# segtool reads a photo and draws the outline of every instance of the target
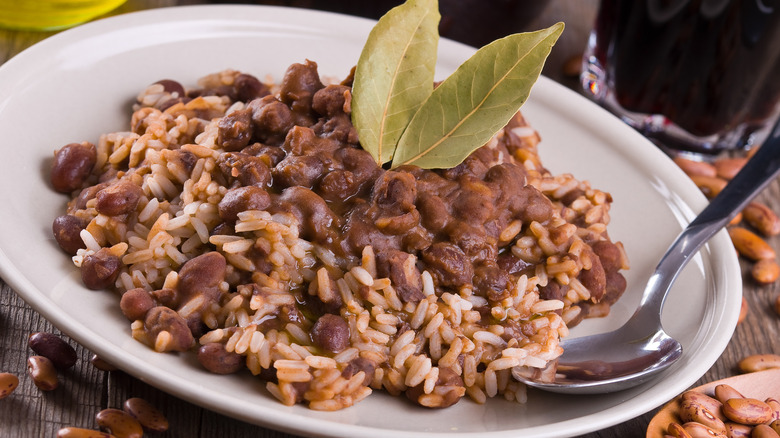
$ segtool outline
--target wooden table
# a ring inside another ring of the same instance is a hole
[[[25,342],[29,334],[37,331],[60,332],[18,297],[9,286],[0,279],[0,372],[11,372],[20,377],[21,384],[12,395],[0,401],[0,436],[7,438],[32,437],[53,437],[60,428],[67,426],[94,427],[94,416],[101,409],[120,406],[128,397],[142,397],[163,409],[171,424],[170,431],[160,437],[254,437],[283,438],[291,435],[266,429],[229,418],[178,399],[146,384],[122,372],[104,372],[96,370],[89,362],[91,353],[78,345],[79,363],[61,379],[61,387],[54,391],[45,393],[36,388],[26,374],[26,359],[31,354]],[[701,379],[699,384],[733,375],[736,362],[744,356],[759,353],[780,353],[780,317],[772,310],[772,303],[780,292],[778,284],[758,285],[746,277],[743,291],[750,307],[750,315],[738,327],[727,349],[718,361]],[[562,75],[562,67],[566,60],[581,53],[595,12],[596,0],[554,0],[528,28],[538,28],[563,19],[568,29],[551,56],[544,73],[548,76],[574,87],[577,80]],[[51,35],[46,33],[0,30],[0,64],[31,45]],[[613,427],[586,435],[586,437],[643,437],[648,423],[654,412],[649,413]],[[157,7],[202,3],[198,0],[131,0],[112,14]],[[761,196],[761,200],[780,213],[780,186],[776,180]],[[769,242],[780,250],[780,237]],[[750,267],[743,262],[743,270]]]

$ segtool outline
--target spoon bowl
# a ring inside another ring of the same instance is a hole
[[[662,330],[661,315],[665,299],[678,275],[701,247],[723,228],[764,188],[780,174],[780,120],[766,141],[742,169],[693,221],[680,233],[661,259],[647,283],[637,310],[623,326],[611,332],[564,340],[561,344],[564,353],[545,370],[517,366],[511,371],[515,379],[543,390],[561,393],[593,394],[614,392],[633,387],[646,382],[676,362],[682,354],[682,345]]]

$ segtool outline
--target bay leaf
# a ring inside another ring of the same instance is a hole
[[[437,0],[409,0],[403,4],[392,9],[382,17],[371,31],[358,60],[353,83],[352,120],[363,148],[371,154],[379,165],[391,160],[397,143],[412,117],[423,102],[432,93],[438,41],[438,23],[440,19]]]
[[[393,159],[392,168],[409,163],[425,168],[447,168],[457,166],[472,152],[483,145],[496,133],[505,126],[526,100],[543,67],[545,60],[564,28],[564,23],[557,23],[549,28],[534,32],[511,35],[495,41],[480,49],[434,90],[413,117],[398,143]]]

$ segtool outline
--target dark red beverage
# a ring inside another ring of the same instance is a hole
[[[715,151],[728,148],[743,147],[753,133],[777,115],[780,98],[780,0],[603,0],[591,43],[591,63],[601,70],[601,81],[609,96],[595,96],[612,102],[605,102],[636,114],[628,117],[637,124],[649,123],[648,115],[661,115],[665,117],[661,124],[655,119],[653,126],[643,126],[647,134],[655,130],[666,136],[664,125],[670,122],[693,136],[703,138],[702,143],[685,148]],[[585,82],[592,90],[599,87]]]

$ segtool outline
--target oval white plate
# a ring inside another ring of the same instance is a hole
[[[741,278],[733,248],[724,232],[718,235],[682,274],[664,312],[666,330],[685,344],[683,359],[657,380],[634,390],[603,396],[563,396],[530,391],[526,406],[495,399],[482,406],[465,399],[448,410],[432,411],[412,406],[404,400],[377,393],[355,406],[335,413],[313,412],[303,407],[284,407],[267,394],[259,379],[210,375],[194,363],[174,354],[156,354],[133,340],[114,294],[85,290],[71,261],[59,250],[50,233],[50,222],[64,210],[65,197],[50,190],[46,182],[47,166],[54,150],[69,142],[96,141],[100,133],[128,129],[130,105],[137,92],[158,79],[173,78],[191,86],[199,76],[229,68],[280,79],[289,64],[310,59],[318,62],[321,75],[344,78],[356,61],[373,22],[347,16],[285,8],[249,6],[201,6],[154,10],[110,18],[67,31],[36,45],[0,67],[0,133],[4,157],[0,164],[0,194],[5,205],[0,211],[0,266],[3,278],[37,311],[87,348],[139,378],[181,398],[246,421],[299,434],[341,437],[426,437],[455,434],[466,437],[560,437],[578,435],[626,421],[665,402],[695,382],[713,364],[731,338],[740,306]],[[543,138],[541,149],[545,165],[556,173],[569,172],[612,194],[614,201],[610,235],[625,244],[633,266],[628,274],[629,290],[607,319],[587,321],[572,332],[576,335],[619,327],[636,305],[641,288],[666,246],[693,215],[705,205],[705,199],[672,162],[638,134],[586,99],[545,78],[539,79],[523,112]],[[474,52],[472,48],[448,41],[441,41],[438,74],[443,78]]]

